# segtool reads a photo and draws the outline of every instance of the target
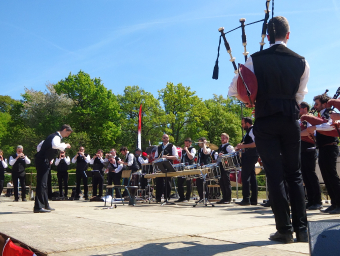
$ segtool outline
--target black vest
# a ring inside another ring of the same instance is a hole
[[[199,148],[198,153],[197,164],[200,165],[206,165],[211,163],[211,155],[209,154],[207,155],[203,153],[203,149],[201,148]]]
[[[138,163],[136,162],[138,162],[135,156],[133,154],[133,164],[131,166],[127,166],[128,171],[129,170],[130,170],[131,168],[132,172],[136,172],[139,168]],[[126,156],[125,162],[128,162],[128,157],[131,153],[129,152]]]
[[[162,156],[166,155],[171,156],[173,156],[172,151],[173,144],[169,143],[164,150],[164,152]],[[160,144],[162,145],[158,146],[158,157],[160,156],[163,150],[163,145],[165,144]],[[174,162],[172,160],[168,160],[172,163]]]
[[[52,141],[55,136],[59,136],[61,139],[61,137],[57,132],[48,136],[43,143],[40,150],[36,155],[36,157],[43,159],[48,159],[49,163],[52,159],[54,159],[58,153],[58,150],[52,148]]]
[[[19,157],[14,164],[12,168],[12,173],[21,173],[25,172],[26,163],[25,162],[24,158],[21,158]],[[17,154],[15,154],[11,156],[14,160],[17,156]]]
[[[220,153],[224,154],[228,154],[227,148],[230,144],[228,143],[224,146],[220,145],[219,149],[218,150],[218,154]],[[222,163],[220,161],[219,166],[221,170],[224,170]]]
[[[304,72],[305,68],[305,58],[292,51],[283,45],[277,44],[265,50],[256,53],[252,55],[254,69],[254,73],[257,79],[258,85],[258,89],[256,101],[255,115],[255,119],[272,115],[279,114],[291,117],[295,120],[298,120],[299,111],[299,107],[296,101],[295,97],[299,87],[300,79]]]
[[[60,172],[67,172],[68,170],[68,166],[65,160],[66,159],[61,159],[59,162],[58,166],[57,167],[57,171]]]
[[[245,144],[249,144],[254,142],[251,136],[249,136],[249,134],[253,128],[253,126],[251,126],[242,139],[241,143]],[[256,148],[256,147],[252,148],[245,148],[244,152],[241,154],[245,154],[250,156],[251,155],[258,155]]]
[[[182,150],[181,159],[181,163],[188,163],[188,165],[193,165],[194,163],[194,158],[190,160],[188,156],[186,151],[184,150]],[[193,149],[193,147],[189,147],[188,150],[191,154],[191,150]]]
[[[3,180],[4,180],[4,176],[5,168],[3,166],[3,161],[5,161],[4,158],[1,162],[0,160],[0,179]]]
[[[102,170],[104,166],[104,165],[105,164],[101,163],[100,158],[98,158],[98,157],[94,159],[93,166],[93,170],[100,170],[98,171],[103,172],[103,170]]]
[[[142,165],[137,158],[137,164],[140,170],[141,168],[142,170]],[[142,156],[141,156],[145,161],[147,158],[148,157]]]
[[[324,135],[318,132],[316,132],[316,138],[315,136],[316,142],[318,147],[321,147],[327,144],[334,143],[334,142],[338,143],[339,141],[337,137],[333,137]],[[325,110],[324,113],[320,116],[328,120],[330,117],[329,112],[328,114]]]
[[[76,170],[81,171],[86,171],[88,168],[88,164],[85,159],[86,156],[87,158],[88,154],[84,154],[84,156],[80,156],[78,155],[76,163]]]

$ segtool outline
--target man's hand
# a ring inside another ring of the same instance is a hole
[[[307,128],[307,132],[311,134],[314,134],[315,129],[316,131],[316,126],[311,126]]]
[[[66,143],[66,148],[71,148],[71,145],[68,143]]]
[[[235,148],[235,150],[243,149],[244,147],[243,143],[239,143]]]

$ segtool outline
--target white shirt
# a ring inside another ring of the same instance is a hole
[[[123,168],[123,164],[118,164],[116,160],[114,164],[111,164],[108,160],[108,166],[111,165],[112,165],[117,168],[113,171],[116,173],[119,173]]]
[[[90,155],[85,156],[85,153],[84,155],[84,161],[85,159],[86,163],[90,163],[91,159],[90,160]],[[78,154],[73,157],[75,158],[72,158],[72,163],[76,163],[77,161]]]
[[[235,151],[234,147],[231,145],[229,145],[226,149],[228,153],[234,153]],[[215,160],[218,158],[218,154],[220,153],[216,152],[215,151],[215,156],[214,154]],[[222,145],[223,148],[227,143],[223,144]]]
[[[7,168],[8,167],[7,160],[8,159],[3,159],[1,162],[3,166],[3,168]]]
[[[177,160],[178,158],[178,153],[176,148],[173,144],[172,151],[172,156],[176,156]],[[167,146],[169,143],[169,141],[166,145],[162,144],[163,152],[164,150]],[[158,156],[158,147],[155,153],[155,158],[159,157]]]
[[[190,152],[190,155],[194,158],[196,154],[196,149],[194,148],[192,148]],[[187,153],[185,150],[183,156],[182,154],[182,158],[183,160],[186,155]]]
[[[149,162],[148,159],[143,159],[142,155],[141,157],[140,155],[138,158],[139,163],[144,164],[148,163]]]
[[[251,130],[248,134],[252,139],[254,143],[255,141],[255,137],[253,131],[253,129],[251,129]],[[244,137],[247,135],[246,133]]]
[[[130,154],[128,150],[125,157],[125,159],[127,159],[128,166],[132,166],[133,162],[134,156],[131,152]]]
[[[308,92],[307,83],[309,79],[310,69],[308,62],[305,59],[305,69],[303,74],[300,79],[299,89],[298,90],[295,97],[298,104],[299,104],[303,101],[304,97]],[[236,74],[232,80],[232,81],[229,87],[228,96],[232,96],[236,97],[238,95],[237,88],[237,84],[238,74]],[[251,71],[254,73],[254,69],[251,55],[247,60],[244,65],[245,66]],[[275,44],[281,44],[285,46],[287,45],[282,41],[276,41]]]
[[[70,157],[68,156],[64,158],[66,164],[69,165],[70,165]],[[58,158],[56,158],[55,164],[57,167],[62,159]]]
[[[13,156],[10,156],[9,163],[12,167],[13,166],[17,160],[18,159],[11,157]],[[26,164],[30,164],[31,162],[31,161],[26,155],[24,158]]]
[[[316,125],[316,130],[329,131],[333,130],[336,128],[333,126],[331,126],[332,122],[333,122],[331,118],[329,118],[327,123],[323,123],[318,125]],[[327,109],[324,109],[320,111],[320,115],[322,116],[326,110]]]
[[[61,136],[59,137],[60,136],[55,136],[52,141],[52,147],[53,149],[57,149],[61,151],[64,151],[66,147],[66,143],[62,143],[61,141],[62,137],[60,133],[59,134],[59,130],[57,133]],[[42,143],[43,145],[44,140],[40,142],[37,147],[37,151],[38,153],[41,149]]]

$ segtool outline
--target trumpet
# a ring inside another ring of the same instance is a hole
[[[205,143],[207,147],[208,147],[213,150],[218,150],[219,147],[218,146],[214,144],[209,142],[209,141],[204,142],[198,141],[200,142],[195,142],[195,144],[198,144]]]

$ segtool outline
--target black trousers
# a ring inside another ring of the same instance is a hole
[[[222,194],[222,200],[225,201],[230,202],[231,200],[231,191],[230,176],[230,172],[224,170],[221,164],[220,163],[221,177],[219,181],[220,186]]]
[[[191,179],[188,179],[184,177],[178,177],[177,182],[179,198],[181,200],[190,200],[192,190]],[[186,190],[186,195],[184,195],[184,188],[183,186],[186,181],[187,192]]]
[[[92,178],[93,192],[93,196],[97,196],[97,187],[99,187],[99,197],[102,197],[103,195],[103,186],[104,178],[102,174],[98,171],[95,171]]]
[[[2,192],[4,187],[4,174],[2,177],[0,174],[0,196]]]
[[[243,201],[257,203],[258,193],[258,188],[256,176],[255,171],[255,165],[258,160],[258,155],[254,154],[247,154],[247,152],[246,152],[242,154],[242,170],[241,174],[242,182],[242,189]],[[250,194],[250,190],[251,192],[251,197]]]
[[[339,150],[337,145],[330,145],[328,146],[320,147],[319,150],[319,160],[318,160],[321,173],[326,187],[329,195],[331,199],[331,205],[340,207],[340,180],[336,170],[336,163]]]
[[[59,193],[60,197],[67,197],[68,193],[68,172],[66,171],[62,171],[64,172],[57,172],[58,183],[59,187]],[[63,191],[63,184],[64,186],[64,194]]]
[[[52,192],[53,194],[52,187],[52,181],[51,170],[50,168],[48,175],[48,197],[51,201],[52,197]]]
[[[25,199],[26,197],[26,192],[25,175],[27,173],[23,172],[19,173],[14,172],[16,173],[12,173],[13,184],[14,188],[14,196],[15,200],[17,200],[19,199],[18,190],[18,179],[19,179],[21,187],[21,195],[22,199]]]
[[[36,192],[34,209],[38,210],[39,209],[44,208],[48,208],[49,207],[48,196],[48,175],[50,171],[51,167],[50,163],[44,159],[38,158],[36,156],[35,160],[37,172],[37,181]]]
[[[256,144],[257,150],[262,160],[268,181],[269,194],[269,198],[275,218],[277,230],[282,234],[291,233],[293,227],[295,232],[306,231],[307,221],[303,183],[301,172],[300,131],[299,123],[290,117],[278,115],[256,119],[254,126],[254,133],[256,140]],[[287,181],[290,198],[292,217],[292,224],[290,218],[290,212],[286,192],[284,186],[284,180]]]
[[[204,198],[203,191],[203,187],[204,181],[203,183],[203,178],[197,178],[196,181],[196,185],[197,189],[200,199],[200,200]],[[206,192],[205,196],[208,200],[209,195],[208,188],[208,184],[206,181],[205,188],[205,192]]]
[[[85,170],[76,170],[76,198],[79,198],[80,191],[81,180],[83,180],[84,190],[84,197],[87,198],[88,198],[88,178],[86,174]]]
[[[321,199],[321,191],[319,183],[319,180],[315,171],[316,163],[316,152],[314,149],[313,151],[307,152],[301,152],[301,170],[307,194],[308,202],[309,205],[320,204],[322,204]]]
[[[113,172],[109,172],[108,175],[108,185],[112,185],[112,182],[115,185],[121,185],[121,178],[122,172],[117,173]],[[121,190],[119,188],[115,188],[115,196],[116,198],[120,198],[121,196]],[[108,195],[112,195],[112,189],[109,189],[108,193],[110,194]]]
[[[161,200],[162,194],[164,194],[164,198],[170,198],[171,190],[171,178],[156,178],[156,200],[159,201]],[[166,189],[167,195],[165,195],[165,190],[164,183],[165,183],[167,187]]]

